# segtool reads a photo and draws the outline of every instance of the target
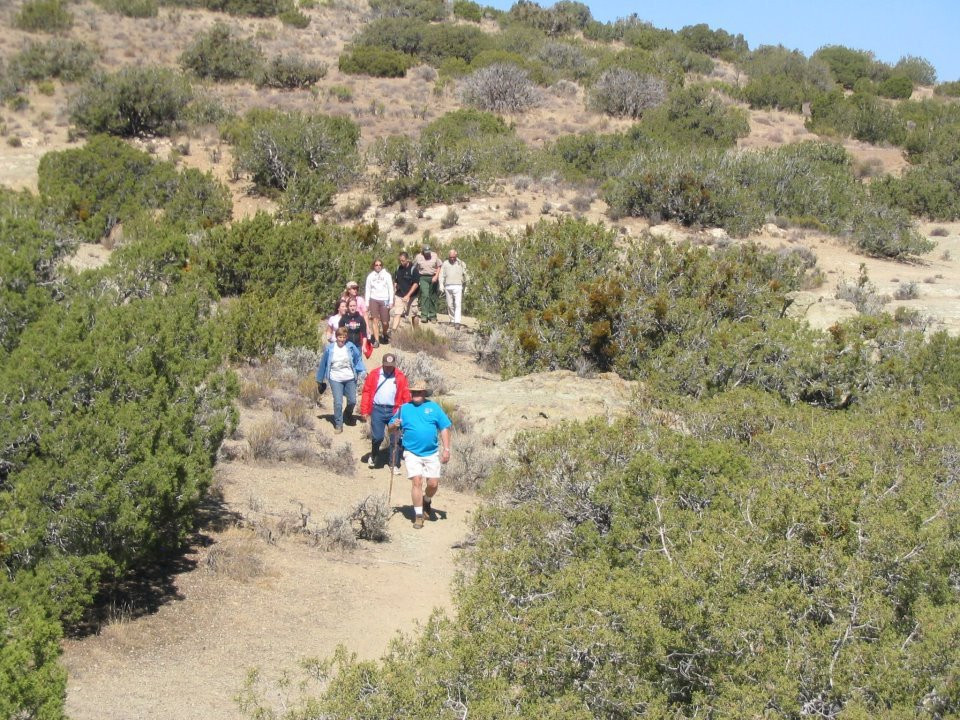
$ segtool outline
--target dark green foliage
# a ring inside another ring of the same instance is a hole
[[[913,89],[913,83],[910,78],[902,74],[893,74],[878,84],[877,89],[878,94],[884,97],[892,99],[908,99],[912,95]]]
[[[407,70],[416,63],[416,58],[398,51],[374,46],[359,45],[354,47],[339,57],[338,66],[342,73],[394,78],[404,77]]]
[[[960,708],[956,656],[950,650],[960,639],[960,610],[955,587],[958,541],[953,522],[958,500],[951,488],[957,470],[952,438],[960,427],[956,405],[949,404],[941,420],[926,398],[878,394],[865,408],[840,414],[788,406],[763,393],[739,390],[680,410],[685,435],[665,430],[641,408],[641,420],[597,421],[521,437],[488,486],[496,502],[477,519],[478,540],[456,589],[453,615],[438,614],[412,638],[394,644],[381,662],[359,662],[340,655],[334,659],[335,680],[313,706],[313,717],[440,717],[455,699],[459,713],[486,720],[502,717],[584,719],[734,717],[948,717]]]
[[[799,112],[803,104],[831,88],[833,84],[828,66],[819,60],[807,60],[801,52],[788,50],[781,46],[760,46],[741,61],[741,65],[748,75],[748,81],[742,91],[743,98],[754,108],[776,108]]]
[[[83,148],[47,153],[41,159],[38,174],[38,186],[42,197],[57,219],[83,239],[93,242],[108,234],[116,224],[132,220],[145,211],[162,210],[172,226],[184,229],[207,228],[230,219],[232,203],[228,190],[211,176],[191,168],[179,172],[172,163],[154,161],[149,154],[135,149],[118,139],[107,136],[94,136]]]
[[[239,360],[270,357],[278,346],[291,347],[311,347],[316,345],[318,318],[311,308],[312,297],[302,291],[292,290],[270,295],[255,291],[243,295],[225,305],[224,323],[232,357]]]
[[[443,24],[439,25],[430,25],[425,28],[418,54],[423,62],[435,65],[446,59],[453,58],[459,58],[469,63],[482,51],[491,47],[490,37],[480,29],[473,26],[452,25]]]
[[[196,39],[181,55],[179,61],[183,68],[191,71],[199,77],[222,81],[230,81],[255,78],[265,60],[263,53],[253,41],[236,36],[229,25],[218,22],[208,31],[199,35]]]
[[[671,142],[704,146],[729,147],[735,145],[737,138],[749,134],[749,124],[745,111],[725,105],[718,96],[702,86],[692,86],[675,91],[664,104],[645,113],[639,125],[644,132]]]
[[[299,29],[303,29],[309,26],[310,22],[310,18],[297,7],[290,6],[279,13],[278,17],[283,24],[292,27]]]
[[[900,58],[900,60],[894,65],[892,70],[894,74],[907,76],[915,85],[932,85],[936,84],[937,74],[933,65],[926,59],[922,57],[908,55]]]
[[[909,168],[898,178],[891,176],[885,176],[875,181],[871,186],[871,194],[889,205],[901,208],[913,215],[931,219],[948,221],[960,218],[960,167],[952,164],[931,163]]]
[[[78,127],[88,133],[103,133],[124,136],[165,135],[173,132],[180,125],[185,107],[193,95],[190,84],[181,76],[167,68],[149,67],[126,67],[113,74],[96,74],[80,89],[72,101],[71,118]]]
[[[749,48],[742,35],[733,35],[722,29],[713,30],[706,24],[699,24],[684,27],[676,34],[682,41],[693,50],[700,52],[712,57],[721,57],[732,59],[747,52]]]
[[[812,59],[824,62],[830,69],[836,82],[851,91],[860,78],[881,79],[885,75],[881,65],[875,59],[871,52],[853,49],[838,45],[821,47],[813,54]]]
[[[36,82],[51,78],[55,78],[70,82],[80,80],[88,74],[97,60],[97,53],[81,41],[54,38],[46,42],[32,42],[10,60],[9,72],[25,80]]]
[[[258,191],[269,195],[292,190],[291,207],[296,215],[302,212],[313,214],[328,204],[337,187],[357,171],[359,160],[357,147],[360,133],[358,126],[347,118],[282,112],[274,110],[250,110],[242,119],[224,127],[224,137],[235,146],[236,169],[249,175]]]
[[[906,259],[929,252],[935,247],[935,243],[921,236],[916,229],[913,219],[909,215],[898,208],[875,204],[864,205],[854,222],[853,237],[857,250],[870,256]]]
[[[416,197],[421,204],[465,198],[478,189],[481,183],[494,177],[520,172],[526,156],[526,148],[504,121],[492,113],[475,110],[461,110],[448,113],[424,128],[418,141],[404,136],[392,136],[378,141],[374,148],[374,156],[382,171],[378,180],[380,197],[387,203],[408,197]]]
[[[139,18],[156,17],[158,13],[158,4],[157,0],[95,0],[105,11],[126,17]]]
[[[234,15],[261,17],[274,17],[284,9],[285,5],[281,0],[203,0],[202,5],[210,10],[224,12]]]
[[[377,17],[411,17],[427,22],[438,22],[446,19],[448,14],[446,3],[441,0],[371,0],[370,9]]]
[[[415,55],[419,53],[428,24],[414,18],[382,18],[371,22],[365,25],[353,40],[354,46],[359,47],[370,46],[390,49],[409,55]]]
[[[73,17],[63,0],[26,0],[14,18],[14,26],[22,30],[33,32],[59,33],[71,29],[73,22]]]
[[[481,6],[472,0],[454,0],[453,7],[453,15],[457,18],[477,23],[481,22],[483,15],[483,10]]]
[[[201,249],[202,265],[214,275],[217,291],[223,295],[234,296],[255,292],[260,297],[288,296],[301,290],[306,292],[305,309],[311,313],[327,311],[347,281],[362,276],[371,266],[375,250],[371,241],[376,239],[376,229],[363,226],[352,229],[330,224],[296,220],[286,223],[277,223],[268,214],[260,213],[253,218],[234,223],[230,228],[216,228],[203,240]],[[311,327],[313,334],[309,346],[315,342],[315,327]]]
[[[315,84],[326,75],[327,69],[325,64],[307,61],[296,55],[289,56],[275,56],[270,61],[261,71],[256,80],[258,87],[271,87],[285,89],[301,89],[310,87]]]
[[[500,17],[501,25],[516,24],[525,25],[536,29],[550,36],[557,36],[571,33],[583,29],[592,22],[592,15],[587,5],[569,0],[561,0],[548,8],[544,8],[529,0],[518,0],[507,13]]]

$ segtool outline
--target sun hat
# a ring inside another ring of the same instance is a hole
[[[416,380],[409,388],[411,394],[416,393],[423,393],[429,395],[430,391],[427,382],[424,380]]]

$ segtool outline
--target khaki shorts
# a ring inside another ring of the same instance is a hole
[[[420,317],[419,297],[416,294],[410,301],[405,302],[400,298],[396,298],[391,310],[391,316]]]
[[[416,456],[408,450],[404,450],[404,462],[406,467],[408,478],[419,476],[426,478],[440,478],[442,465],[440,461],[439,452],[423,457]]]

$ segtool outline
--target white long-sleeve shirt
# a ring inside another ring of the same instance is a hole
[[[385,303],[388,307],[393,304],[394,296],[393,277],[387,270],[383,269],[377,271],[371,271],[366,278],[365,291],[364,296],[368,307],[371,300],[377,300]]]

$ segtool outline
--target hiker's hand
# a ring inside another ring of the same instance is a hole
[[[369,416],[368,416],[364,414],[360,414],[359,417],[361,421],[365,423],[369,420]]]
[[[440,452],[440,460],[441,464],[446,464],[449,462],[451,455],[451,450],[447,448],[442,448]]]
[[[401,420],[394,420],[389,424],[389,428],[394,431],[400,428],[401,424]]]
[[[318,382],[317,385],[317,391],[319,396],[321,396],[325,393],[327,388],[327,384],[324,382]]]

